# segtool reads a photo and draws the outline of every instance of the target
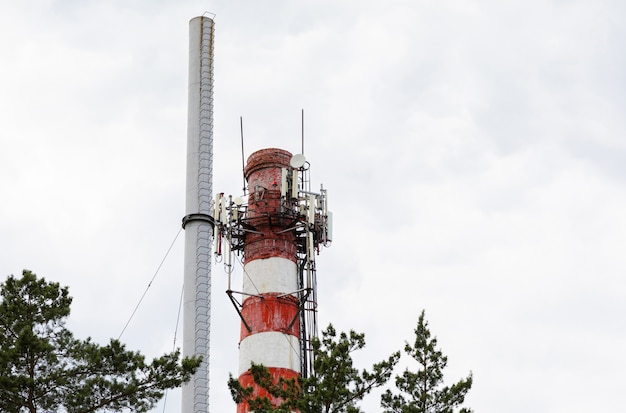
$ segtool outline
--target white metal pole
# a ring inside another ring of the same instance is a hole
[[[186,189],[186,215],[183,221],[185,233],[183,356],[202,355],[203,363],[190,382],[182,387],[182,413],[205,413],[209,411],[209,360],[211,289],[211,251],[213,232],[211,214],[213,153],[213,43],[214,23],[212,19],[203,16],[194,18],[190,21],[189,54],[187,162]]]

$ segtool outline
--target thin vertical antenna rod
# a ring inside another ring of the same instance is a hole
[[[207,413],[209,409],[209,344],[211,297],[211,253],[213,237],[213,220],[211,212],[213,169],[213,72],[214,22],[210,17],[200,16],[189,20],[189,65],[186,196],[186,216],[182,219],[185,230],[184,285],[183,302],[183,357],[202,356],[202,363],[195,375],[182,387],[182,413]]]
[[[242,166],[242,170],[243,172],[245,168],[244,149],[244,141],[243,124],[243,120],[241,115],[240,118],[240,126],[241,144],[241,148]],[[243,192],[245,195],[246,189],[246,185],[245,174],[242,174],[243,178]]]
[[[304,154],[304,109],[302,109],[301,112],[301,141],[302,139],[301,150],[302,148],[301,154]]]

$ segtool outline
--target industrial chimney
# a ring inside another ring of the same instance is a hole
[[[245,234],[243,293],[245,297],[241,311],[243,321],[241,327],[239,354],[239,380],[244,387],[253,384],[249,369],[252,362],[265,365],[275,380],[295,378],[301,373],[300,323],[296,322],[299,308],[297,266],[297,239],[294,231],[288,230],[293,220],[281,216],[281,190],[282,170],[289,167],[291,153],[278,149],[266,149],[254,153],[249,157],[244,172],[249,190],[247,216],[247,222],[256,230]],[[238,406],[238,413],[247,412],[247,406],[243,403]]]
[[[216,226],[216,254],[222,254],[221,240],[225,240],[228,247],[226,268],[232,268],[233,254],[243,255],[243,286],[240,292],[231,290],[230,273],[228,294],[241,319],[238,379],[244,387],[253,386],[253,396],[267,396],[275,405],[279,402],[254,383],[250,371],[251,363],[265,365],[275,381],[306,376],[312,372],[313,364],[310,340],[317,335],[317,313],[315,257],[321,247],[331,243],[332,214],[327,210],[327,192],[322,186],[317,194],[310,190],[309,165],[303,154],[293,155],[286,150],[271,148],[257,151],[250,155],[244,170],[247,187],[247,200],[217,195],[214,214]],[[242,402],[237,407],[237,413],[249,412],[249,404]]]
[[[209,344],[211,297],[211,251],[213,242],[212,191],[213,169],[213,43],[214,23],[212,19],[203,16],[194,18],[189,23],[189,64],[186,195],[186,214],[182,221],[185,232],[184,293],[183,304],[184,317],[183,326],[183,357],[189,357],[199,355],[203,357],[202,364],[190,382],[182,387],[182,413],[207,413],[209,402]]]

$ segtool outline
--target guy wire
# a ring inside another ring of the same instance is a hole
[[[176,322],[173,341],[173,346],[172,351],[175,351],[176,347],[177,333],[179,325],[180,318],[183,300],[184,290],[184,285],[183,285],[180,296],[178,309]],[[165,413],[166,406],[167,404],[167,400],[168,390],[166,389],[164,393],[163,402],[163,413]]]
[[[178,231],[175,237],[157,268],[152,278],[148,284],[145,290],[140,299],[122,330],[117,339],[119,340],[123,334],[130,323],[133,317],[137,311],[148,291],[160,270],[164,262],[169,254],[182,230],[182,226]]]

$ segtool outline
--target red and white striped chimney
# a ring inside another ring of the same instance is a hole
[[[239,381],[245,387],[254,384],[249,370],[252,362],[266,366],[274,379],[285,378],[294,378],[300,375],[300,322],[293,322],[298,315],[298,300],[295,294],[298,289],[297,272],[297,253],[296,234],[288,229],[289,221],[281,217],[281,168],[288,168],[292,154],[284,150],[272,148],[258,151],[249,156],[244,172],[249,192],[247,220],[252,229],[245,234],[243,291],[245,299],[241,309],[243,321],[241,327],[239,362]],[[237,413],[244,413],[250,411],[246,402],[238,404]],[[255,388],[255,395],[265,395],[271,399],[261,388]]]

